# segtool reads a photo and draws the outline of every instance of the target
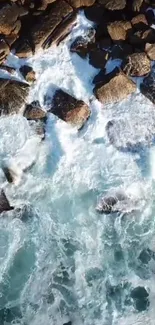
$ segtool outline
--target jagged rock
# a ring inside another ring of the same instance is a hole
[[[113,10],[121,10],[125,8],[126,4],[126,0],[98,0],[99,3],[105,6],[106,9]]]
[[[100,72],[95,76],[93,80],[93,84],[95,84],[95,85],[103,82],[105,78],[106,73],[106,69],[102,69],[104,70],[100,70]]]
[[[126,40],[126,39],[128,35],[129,31],[131,31],[132,27],[130,22],[128,21],[117,21],[109,23],[107,27],[108,31],[109,34],[112,40],[115,41]]]
[[[0,193],[0,214],[5,211],[9,211],[15,209],[11,206],[10,206],[9,202],[3,190],[1,188]]]
[[[112,45],[110,56],[113,59],[125,59],[123,58],[133,53],[133,49],[131,45],[127,43],[123,42],[117,45],[116,43],[113,47]]]
[[[124,60],[122,68],[123,68],[124,73],[132,77],[140,77],[144,76],[150,72],[151,68],[151,63],[146,54],[144,53],[134,53],[130,55]]]
[[[67,0],[67,1],[73,8],[77,8],[91,6],[95,3],[96,0]]]
[[[97,212],[102,213],[108,214],[112,212],[117,212],[117,208],[116,206],[119,201],[123,201],[127,200],[127,196],[123,193],[121,192],[117,192],[113,194],[115,195],[107,195],[102,198],[99,202],[96,208]]]
[[[140,88],[141,91],[143,95],[147,97],[154,105],[155,103],[155,66],[153,66],[151,71],[149,75],[148,76],[144,78],[143,83],[141,83]]]
[[[9,54],[10,50],[9,46],[7,44],[4,39],[1,39],[0,42],[0,64],[3,63],[8,54]]]
[[[129,95],[136,91],[136,86],[134,82],[129,79],[122,71],[120,71],[116,73],[114,71],[114,76],[111,78],[109,82],[102,84],[97,85],[94,89],[94,91],[95,95],[100,102],[104,104],[106,104],[118,102],[126,98]]]
[[[15,4],[5,4],[0,10],[0,33],[6,35],[14,34],[18,34],[19,31],[21,26],[20,20],[18,20],[18,17],[20,17],[28,13],[26,9],[22,6],[18,6],[14,3]]]
[[[147,55],[150,60],[155,60],[155,44],[153,44],[147,43],[145,47],[145,51]]]
[[[27,58],[32,56],[33,52],[28,40],[24,39],[22,39],[22,38],[18,40],[16,45],[15,43],[13,47],[13,48],[15,51],[16,55],[20,58]]]
[[[45,118],[47,113],[41,108],[39,102],[37,101],[32,102],[31,104],[27,104],[25,108],[24,115],[28,120],[38,120],[43,119]]]
[[[109,58],[109,54],[106,50],[102,50],[98,48],[91,50],[89,54],[89,63],[96,68],[103,69],[105,66]]]
[[[77,53],[80,57],[85,58],[87,55],[90,49],[94,46],[95,38],[95,30],[93,29],[91,29],[84,37],[80,36],[75,39],[71,45],[70,50],[73,53]]]
[[[150,28],[144,31],[145,30],[139,30],[135,32],[131,35],[129,36],[129,40],[130,44],[134,45],[135,46],[145,46],[146,43],[153,43],[155,39],[155,30],[152,28]]]
[[[95,5],[85,8],[84,13],[85,11],[85,15],[87,19],[96,23],[100,23],[103,19],[103,15],[105,11],[104,7],[98,4],[93,4]]]
[[[0,69],[8,72],[11,74],[15,73],[16,69],[12,67],[4,65],[0,65]]]
[[[88,118],[89,118],[90,114],[90,110],[87,104],[81,100],[78,100],[73,97],[60,89],[57,89],[55,93],[52,102],[50,111],[61,119],[72,125],[77,127],[78,129],[82,128]]]
[[[13,34],[9,34],[11,35],[5,36],[5,40],[9,47],[11,48],[12,44],[18,39],[18,35]]]
[[[32,67],[25,65],[23,66],[19,69],[19,70],[27,82],[32,83],[36,80],[35,76],[35,72],[33,71]]]
[[[39,23],[34,25],[31,29],[31,37],[34,48],[36,50],[46,44],[46,40],[50,37],[52,40],[52,34],[54,31],[62,21],[64,18],[66,23],[67,16],[72,13],[73,10],[72,7],[63,0],[59,0],[55,2],[54,2],[47,14],[41,16],[40,19]]]
[[[17,113],[20,111],[21,107],[24,103],[28,94],[29,90],[29,85],[25,83],[20,82],[15,80],[9,80],[1,78],[0,81],[0,115],[3,114],[5,115],[10,114]]]
[[[51,4],[57,0],[42,0],[41,3],[41,4],[37,9],[41,10],[45,10],[49,4]]]
[[[132,18],[131,23],[134,28],[138,30],[141,29],[139,30],[143,30],[144,28],[144,30],[148,29],[148,23],[145,15],[144,14],[140,14]]]
[[[134,11],[140,11],[141,5],[142,7],[143,0],[133,0],[133,2],[132,7]]]

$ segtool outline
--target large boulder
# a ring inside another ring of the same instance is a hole
[[[57,116],[61,119],[70,124],[77,127],[78,129],[82,128],[88,118],[89,118],[90,114],[90,110],[87,104],[81,100],[78,100],[67,93],[60,89],[57,89],[55,93],[52,101],[51,108],[50,112],[51,112]]]
[[[50,38],[53,39],[52,33],[56,30],[57,26],[61,24],[64,19],[66,24],[67,17],[71,14],[73,10],[71,6],[66,2],[63,0],[62,1],[58,0],[59,1],[54,2],[52,6],[45,15],[40,16],[40,21],[31,28],[31,38],[34,49],[36,50],[41,47],[46,45],[46,41]]]
[[[144,52],[142,53],[134,53],[130,55],[124,60],[123,67],[123,72],[132,77],[141,77],[146,75],[150,72],[151,68],[151,63],[146,54]]]
[[[142,84],[141,82],[140,89],[143,95],[147,97],[154,105],[155,103],[155,64],[152,69],[150,74],[146,77],[144,79]]]
[[[105,6],[105,8],[113,11],[116,10],[121,10],[125,8],[126,4],[126,0],[98,0],[98,1],[100,4]]]
[[[27,14],[27,10],[22,6],[18,6],[14,3],[15,4],[5,4],[0,10],[0,33],[6,35],[14,34],[18,34],[19,31],[21,27],[21,23],[19,19],[18,21],[18,18],[26,14]]]
[[[1,114],[5,115],[9,114],[18,113],[25,102],[29,91],[29,85],[25,83],[20,82],[15,80],[9,80],[1,78],[0,81],[0,116]]]
[[[103,84],[97,84],[97,85],[94,89],[94,93],[96,97],[101,103],[106,104],[118,102],[124,99],[129,95],[136,91],[136,84],[131,80],[121,71],[116,71],[112,77],[109,81]]]
[[[127,37],[129,32],[132,28],[131,23],[128,21],[117,21],[109,23],[107,27],[108,31],[109,34],[112,40],[115,41],[126,40]]]
[[[1,189],[0,192],[0,214],[5,211],[9,211],[15,209],[11,206],[10,205],[10,204],[4,192],[5,191]]]

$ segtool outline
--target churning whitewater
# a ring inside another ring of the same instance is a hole
[[[70,54],[69,47],[72,40],[86,31],[91,25],[82,12],[78,15],[77,24],[69,37],[57,47],[53,47],[27,60],[37,74],[37,82],[32,86],[28,101],[39,100],[43,108],[48,109],[48,105],[44,106],[45,96],[51,98],[57,86],[65,90],[70,94],[91,104],[91,117],[80,132],[49,113],[46,129],[46,139],[41,143],[26,119],[20,115],[0,118],[0,154],[1,162],[7,161],[16,172],[16,182],[12,185],[7,182],[1,169],[0,183],[6,194],[11,205],[16,207],[15,211],[3,213],[0,219],[0,324],[29,325],[62,325],[69,322],[76,325],[155,325],[155,252],[155,197],[154,193],[155,187],[155,111],[152,103],[138,92],[118,104],[103,107],[94,97],[92,79],[99,72],[76,54]],[[118,209],[112,214],[99,214],[96,209],[102,197],[108,193],[114,193],[119,189],[131,199],[124,204],[118,201]],[[9,65],[18,68],[24,62],[11,54],[8,60]],[[111,71],[114,65],[119,65],[120,61],[112,61],[107,63],[107,71]],[[110,131],[113,146],[107,135],[106,125],[112,120]],[[22,171],[32,164],[31,170]],[[15,76],[22,79],[20,73]]]

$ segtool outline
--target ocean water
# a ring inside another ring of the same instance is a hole
[[[155,149],[154,145],[155,125],[155,108],[139,91],[118,104],[103,106],[94,98],[92,80],[98,71],[89,65],[88,60],[84,60],[69,51],[71,41],[88,30],[92,26],[81,11],[77,18],[77,24],[70,35],[58,48],[54,47],[39,53],[28,61],[36,72],[37,80],[31,89],[28,101],[39,100],[42,106],[48,110],[48,105],[45,106],[45,98],[51,98],[56,88],[60,87],[77,98],[83,100],[90,105],[91,117],[82,130],[78,131],[49,113],[45,140],[42,144],[25,118],[20,115],[0,118],[0,154],[1,162],[6,161],[16,167],[18,179],[15,185],[8,184],[1,169],[0,174],[0,182],[11,204],[16,207],[15,211],[3,213],[0,219],[0,325],[62,325],[70,321],[75,325],[155,325],[155,228]],[[96,207],[101,197],[109,192],[114,192],[120,189],[130,196],[130,203],[120,207],[121,212],[107,215],[96,213]],[[11,54],[7,63],[18,68],[25,62]],[[112,120],[115,127],[111,130],[115,145],[110,143],[106,130],[106,124]],[[148,291],[148,297],[144,297],[141,292],[138,298],[133,298],[132,289],[142,287]],[[107,72],[120,63],[116,61],[107,63]],[[22,173],[23,169],[31,164],[35,158],[36,162],[27,172]],[[17,72],[15,78],[23,77]],[[0,76],[9,76],[4,71]]]

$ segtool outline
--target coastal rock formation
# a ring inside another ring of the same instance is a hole
[[[9,211],[15,209],[11,206],[10,205],[10,204],[7,198],[3,189],[0,189],[0,214],[5,211]]]
[[[36,80],[35,76],[35,72],[33,71],[32,67],[26,65],[22,65],[24,66],[21,66],[19,70],[27,82],[32,83]]]
[[[123,67],[122,66],[124,73],[132,77],[139,77],[147,75],[150,72],[151,68],[151,63],[146,54],[144,52],[142,53],[134,53],[130,55],[124,60]]]

